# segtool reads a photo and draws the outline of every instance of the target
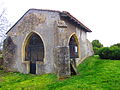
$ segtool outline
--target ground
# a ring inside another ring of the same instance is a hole
[[[25,90],[29,89],[30,90],[120,90],[120,61],[118,60],[103,60],[98,58],[100,57],[96,56],[92,56],[92,57],[87,58],[83,63],[79,65],[78,70],[80,74],[81,75],[73,76],[70,78],[63,80],[58,80],[56,75],[54,74],[37,75],[25,74],[16,73],[0,71],[0,90],[7,90],[5,89],[18,90],[25,89]]]

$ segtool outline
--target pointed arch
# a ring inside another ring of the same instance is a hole
[[[38,34],[40,33],[33,32],[29,32],[31,33],[27,34],[22,46],[22,62],[26,64],[27,64],[27,72],[30,73],[28,72],[35,74],[36,74],[36,70],[37,72],[36,68],[36,64],[38,61],[43,62],[44,62],[45,54],[45,50],[44,43],[42,37]],[[30,70],[34,69],[33,70],[33,71]],[[32,68],[33,67],[35,68]]]
[[[69,38],[68,43],[68,44],[70,51],[70,58],[78,58],[80,57],[80,45],[77,35],[74,33],[72,33]],[[71,56],[72,54],[72,50],[74,55],[75,54],[76,54],[75,57],[73,56],[75,55]]]
[[[26,45],[27,47],[30,41],[30,38],[34,35],[35,35],[39,38],[42,43],[44,47],[44,58],[45,56],[45,47],[44,42],[41,35],[38,33],[33,31],[28,34],[26,36],[23,42],[22,49],[22,57],[23,59],[22,60],[24,63],[25,59],[25,51]]]

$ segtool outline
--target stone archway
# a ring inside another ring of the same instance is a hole
[[[26,43],[25,50],[25,61],[29,61],[30,63],[30,73],[35,74],[36,74],[36,62],[39,61],[43,61],[44,57],[44,46],[43,42],[41,38],[38,34],[34,33],[30,34],[30,35]]]
[[[78,58],[79,58],[80,49],[79,51],[80,48],[78,39],[76,35],[77,34],[73,34],[73,36],[72,34],[69,40],[69,46],[70,60],[70,67],[71,75],[76,75],[77,74],[76,63],[75,59]]]

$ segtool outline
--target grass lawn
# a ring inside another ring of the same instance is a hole
[[[53,74],[37,75],[33,75],[29,74],[27,75],[18,73],[14,73],[8,72],[10,73],[5,73],[4,71],[0,71],[0,89],[3,90],[9,89],[12,90],[19,90],[23,89],[28,90],[120,90],[120,61],[118,60],[102,60],[97,56],[93,56],[88,58],[83,62],[83,63],[79,65],[78,70],[80,73],[80,75],[76,76],[72,76],[72,77],[61,81],[57,80],[57,76]]]

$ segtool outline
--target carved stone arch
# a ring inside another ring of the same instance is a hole
[[[71,75],[76,75],[78,73],[76,67],[76,58],[79,58],[80,56],[80,45],[77,35],[74,33],[70,35],[68,43],[70,56],[70,67]]]
[[[77,47],[78,54],[76,58],[79,58],[80,56],[80,43],[78,38],[76,34],[74,33],[72,33],[69,38],[68,41],[68,45],[70,50],[71,39],[74,39],[75,42]]]
[[[30,32],[25,39],[24,44],[23,42],[22,55],[22,62],[27,64],[27,70],[28,74],[29,72],[33,74],[36,74],[36,70],[37,72],[36,68],[36,64],[39,60],[39,62],[44,62],[45,53],[43,39],[42,38],[38,33],[34,32]]]

